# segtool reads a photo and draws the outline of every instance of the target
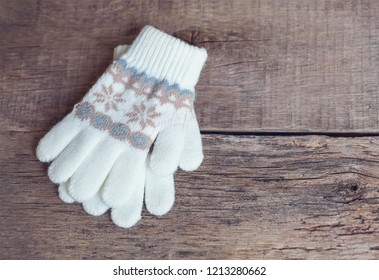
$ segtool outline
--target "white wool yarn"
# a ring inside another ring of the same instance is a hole
[[[174,187],[172,175],[178,166],[186,170],[197,169],[203,158],[200,134],[193,108],[194,88],[207,55],[205,50],[187,44],[148,25],[142,31],[128,51],[116,60],[112,64],[72,112],[59,123],[41,140],[37,150],[37,156],[42,161],[53,161],[49,168],[49,177],[53,182],[61,184],[59,188],[60,196],[66,202],[81,201],[86,211],[94,215],[102,214],[112,206],[112,219],[118,226],[129,227],[135,224],[140,218],[144,194],[147,210],[156,215],[161,215],[170,210],[174,200]],[[148,152],[155,140],[154,148],[149,159]]]

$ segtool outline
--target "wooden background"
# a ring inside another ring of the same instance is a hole
[[[7,259],[109,259],[217,259],[222,258],[245,259],[379,259],[379,2],[375,0],[353,1],[349,0],[205,1],[154,1],[86,0],[80,1],[0,0],[0,259]],[[63,204],[57,196],[57,189],[46,176],[47,166],[36,159],[35,148],[40,138],[56,123],[66,115],[102,73],[111,59],[113,48],[119,44],[130,44],[145,24],[150,24],[183,38],[192,40],[209,51],[209,58],[197,88],[196,109],[204,139],[205,161],[198,171],[190,173],[178,172],[176,176],[177,196],[175,205],[170,213],[159,219],[145,212],[138,225],[129,230],[116,227],[107,214],[97,218],[87,215],[80,206]]]

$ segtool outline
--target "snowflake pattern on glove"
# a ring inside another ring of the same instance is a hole
[[[89,93],[87,97],[81,102],[75,106],[74,111],[75,116],[81,120],[86,121],[94,128],[106,132],[115,139],[122,141],[128,141],[134,148],[145,150],[151,146],[153,140],[149,135],[152,133],[147,133],[147,129],[156,128],[158,123],[164,123],[168,117],[161,110],[163,106],[171,106],[174,110],[169,110],[172,118],[178,110],[185,108],[184,114],[188,114],[193,110],[194,92],[180,89],[177,84],[169,84],[167,80],[158,80],[143,73],[137,72],[135,68],[128,66],[125,60],[119,58],[111,65]]]
[[[133,111],[132,111],[124,115],[128,117],[129,117],[129,121],[139,123],[140,126],[142,130],[143,129],[147,126],[156,127],[155,120],[156,119],[161,115],[160,113],[156,112],[156,105],[151,106],[149,107],[145,106],[145,104],[141,102],[139,105],[133,105]]]
[[[120,103],[124,103],[125,101],[122,96],[124,92],[115,92],[112,85],[107,86],[103,85],[101,86],[102,90],[100,92],[96,92],[92,94],[97,98],[94,101],[94,103],[103,103],[104,105],[104,109],[106,112],[113,108],[114,112],[119,110],[118,105]]]

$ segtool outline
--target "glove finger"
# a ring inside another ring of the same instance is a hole
[[[175,197],[174,177],[171,175],[163,176],[157,175],[149,169],[148,167],[146,171],[145,194],[145,204],[147,209],[150,213],[154,215],[159,216],[166,214],[172,207],[174,203]]]
[[[75,201],[71,196],[68,191],[68,182],[63,182],[65,183],[61,183],[58,188],[59,196],[59,197],[63,202],[68,203],[74,203]]]
[[[112,168],[113,165],[122,152],[123,150],[123,146],[115,140],[106,138],[93,149],[72,176],[69,182],[69,188],[68,190],[71,196],[78,202],[83,202],[88,200],[95,196],[103,184]]]
[[[184,127],[180,126],[175,126],[173,127],[169,127],[163,130],[159,133],[155,142],[153,150],[151,154],[151,159],[149,165],[152,171],[159,175],[166,175],[173,174],[176,170],[179,164],[183,149],[184,145],[185,137],[185,132]]]
[[[108,206],[112,207],[116,207],[121,206],[126,203],[137,187],[138,181],[141,176],[142,172],[145,173],[145,162],[147,154],[147,151],[130,151],[122,153],[116,161],[109,174],[103,186],[101,196],[103,200]]]
[[[67,181],[71,177],[81,164],[84,160],[101,140],[103,138],[102,134],[97,132],[90,129],[85,129],[80,132],[63,151],[57,158],[53,161],[48,170],[48,174],[51,181],[55,183],[62,183]]]
[[[202,141],[198,123],[194,114],[193,117],[187,125],[185,129],[185,137],[183,150],[181,156],[179,163],[180,168],[185,171],[192,171],[197,169],[201,164],[204,158],[202,145]]]
[[[143,205],[144,187],[146,171],[146,166],[144,163],[143,170],[138,179],[137,185],[130,199],[123,205],[118,207],[112,208],[111,214],[111,218],[114,223],[119,226],[125,228],[129,228],[135,225],[141,218],[141,214]]]
[[[99,216],[103,214],[109,209],[108,205],[105,204],[101,198],[100,192],[98,192],[90,199],[84,202],[83,203],[83,207],[86,212],[91,215],[95,216]]]
[[[88,200],[83,202],[83,207],[86,212],[91,215],[95,216],[99,216],[105,213],[109,208],[102,200],[101,198],[100,191],[98,191],[92,198]],[[120,45],[114,49],[113,59],[115,60],[116,59],[124,53],[126,52],[129,47],[128,45]]]
[[[82,127],[79,122],[79,121],[74,118],[72,114],[69,114],[60,122],[53,127],[40,141],[37,148],[37,157],[40,161],[45,162],[51,161],[57,157],[64,149],[77,135],[81,131]]]

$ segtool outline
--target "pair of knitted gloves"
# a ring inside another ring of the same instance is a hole
[[[145,26],[129,49],[115,60],[84,97],[65,118],[51,129],[40,142],[37,149],[37,156],[40,161],[51,162],[48,171],[49,178],[59,186],[59,196],[66,203],[81,202],[86,212],[94,216],[101,215],[111,208],[111,218],[118,226],[127,228],[136,224],[140,219],[144,199],[147,211],[158,216],[167,213],[173,205],[175,193],[173,175],[177,168],[189,171],[197,169],[203,160],[201,137],[194,110],[195,87],[208,53],[203,49],[188,44],[151,26]]]

